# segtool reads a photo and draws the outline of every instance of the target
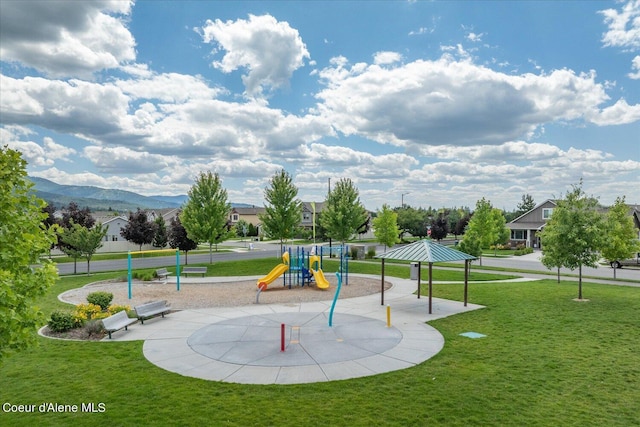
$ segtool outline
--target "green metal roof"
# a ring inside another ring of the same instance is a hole
[[[470,255],[448,247],[439,244],[428,239],[424,239],[405,246],[392,249],[380,255],[375,256],[375,258],[381,258],[389,260],[398,260],[420,262],[446,262],[464,260],[474,260],[477,258]]]

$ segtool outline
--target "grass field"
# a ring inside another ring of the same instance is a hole
[[[79,406],[78,413],[11,413],[0,410],[0,425],[19,426],[73,425],[78,426],[113,425],[317,426],[532,425],[549,426],[584,425],[640,425],[640,288],[584,283],[584,295],[590,302],[575,302],[576,283],[547,280],[523,283],[486,283],[470,285],[470,302],[487,306],[483,309],[431,322],[446,338],[444,349],[435,357],[415,367],[371,377],[325,383],[279,386],[237,385],[193,379],[168,372],[148,363],[142,354],[142,342],[67,342],[40,338],[38,347],[10,356],[0,368],[0,404],[38,405],[49,402]],[[61,279],[41,302],[44,311],[59,306],[55,296],[64,290],[119,273]],[[461,285],[434,285],[434,296],[460,300]],[[104,413],[81,412],[81,403],[104,403]],[[216,270],[237,273],[238,265],[220,263]],[[485,338],[471,339],[458,335],[469,330],[485,334]],[[356,272],[361,266],[354,263],[351,271]]]

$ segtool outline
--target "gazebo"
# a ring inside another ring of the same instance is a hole
[[[469,262],[477,258],[470,255],[434,242],[429,239],[424,239],[404,246],[393,249],[375,257],[382,259],[381,270],[382,281],[381,284],[381,305],[384,305],[384,290],[385,260],[398,260],[414,262],[418,262],[418,287],[417,298],[420,298],[421,270],[421,265],[424,261],[429,263],[428,306],[428,312],[432,315],[432,267],[434,262],[447,262],[465,260],[464,299],[464,306],[467,306],[468,288],[468,266]]]

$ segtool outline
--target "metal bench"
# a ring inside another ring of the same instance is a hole
[[[170,307],[168,306],[166,301],[155,301],[153,302],[147,303],[134,307],[137,316],[143,325],[144,324],[144,320],[155,316],[161,314],[163,318],[165,314],[170,312]]]
[[[119,312],[108,317],[103,319],[102,320],[103,325],[109,336],[109,340],[112,336],[112,333],[123,328],[126,330],[128,326],[132,324],[137,322],[137,319],[129,318],[126,311],[119,311]]]
[[[203,278],[204,277],[207,271],[207,267],[192,267],[186,266],[181,269],[181,274],[182,272],[185,276],[189,274],[201,274]]]
[[[157,269],[155,272],[157,277],[161,279],[167,279],[169,274],[168,270],[165,268],[160,268],[162,269]]]

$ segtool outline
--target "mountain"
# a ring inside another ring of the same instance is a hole
[[[43,178],[29,177],[29,180],[33,182],[36,196],[57,207],[67,206],[71,202],[75,202],[80,208],[87,207],[94,211],[112,210],[121,211],[134,211],[138,208],[145,209],[177,208],[183,205],[188,199],[188,195],[166,196],[143,196],[129,191],[113,189],[104,189],[99,187],[87,186],[62,185]],[[253,205],[241,203],[231,203],[231,207],[250,207]]]
[[[186,195],[168,196],[157,195],[159,196],[149,196],[150,198],[163,202],[169,203],[176,204],[180,206],[188,200],[188,196]]]
[[[117,210],[155,209],[180,207],[183,203],[179,200],[185,200],[187,196],[162,197],[161,199],[144,196],[129,191],[113,189],[106,189],[90,186],[61,185],[46,179],[35,177],[28,177],[34,184],[34,188],[37,196],[58,207],[67,205],[72,201],[82,207],[88,206],[91,210],[104,210],[109,208]]]

